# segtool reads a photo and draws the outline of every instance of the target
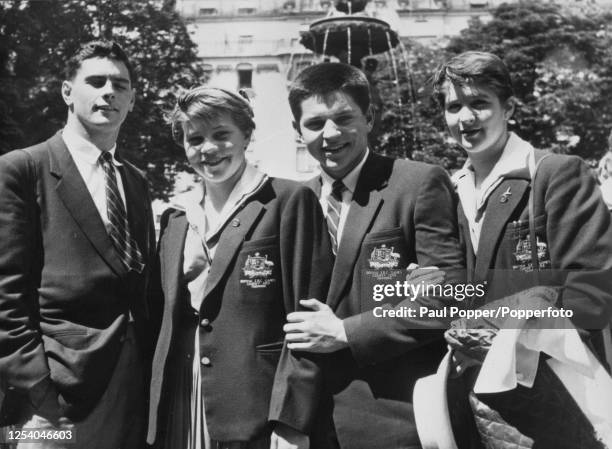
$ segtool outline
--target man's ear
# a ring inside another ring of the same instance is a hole
[[[292,120],[292,125],[296,133],[297,138],[300,143],[303,143],[303,138],[302,134],[300,130],[299,123],[294,120],[293,122]]]
[[[133,110],[135,103],[136,92],[135,89],[131,89],[131,96],[130,103],[128,111],[130,112]]]
[[[513,97],[509,97],[504,103],[504,117],[506,121],[509,121],[512,117],[515,111],[515,98]]]
[[[252,131],[250,134],[246,135],[245,136],[245,140],[246,142],[244,147],[244,151],[246,151],[251,142],[252,136]]]
[[[374,124],[375,115],[375,111],[372,105],[370,105],[366,113],[366,119],[368,128],[368,132],[372,131]]]
[[[70,107],[73,103],[71,94],[72,92],[72,83],[69,81],[65,80],[62,84],[61,89],[61,93],[65,103]]]

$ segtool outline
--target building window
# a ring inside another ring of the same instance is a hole
[[[224,72],[232,71],[233,70],[233,66],[230,64],[219,64],[216,69],[217,71],[217,73]]]
[[[199,11],[199,15],[202,16],[209,16],[216,15],[218,14],[218,10],[215,8],[200,8]]]
[[[238,36],[238,44],[241,45],[248,45],[253,43],[253,36],[251,35],[242,35]]]
[[[398,9],[401,10],[407,10],[411,9],[410,1],[408,0],[402,0],[398,1]]]
[[[256,12],[256,8],[250,7],[241,7],[237,9],[237,13],[240,15],[251,15],[255,13]]]
[[[252,88],[252,83],[253,65],[249,63],[239,63],[236,67],[237,72],[238,76],[238,89],[248,89]]]
[[[476,9],[480,8],[484,8],[488,6],[488,1],[486,0],[470,0],[469,3],[471,8],[476,8]]]
[[[259,63],[261,64],[257,64],[256,69],[257,73],[266,72],[280,72],[278,64],[274,63]]]

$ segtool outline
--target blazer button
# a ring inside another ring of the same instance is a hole
[[[207,357],[202,357],[201,360],[202,365],[206,366],[210,366],[211,364],[211,360]]]
[[[200,323],[201,327],[205,327],[209,326],[210,322],[208,319],[202,319]]]

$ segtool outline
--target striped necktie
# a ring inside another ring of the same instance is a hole
[[[105,173],[107,208],[107,212],[110,225],[109,235],[117,252],[126,268],[141,273],[144,268],[143,257],[136,243],[130,236],[126,210],[119,191],[115,171],[112,160],[114,155],[107,151],[101,154],[99,158],[99,162]]]
[[[328,228],[332,243],[333,254],[336,255],[339,246],[338,235],[338,230],[340,218],[342,202],[342,193],[346,188],[340,179],[333,182],[331,194],[327,198],[327,213],[326,217]]]

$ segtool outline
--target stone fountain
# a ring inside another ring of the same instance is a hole
[[[311,23],[308,30],[301,33],[301,44],[318,55],[327,56],[336,56],[340,61],[362,68],[362,58],[371,55],[375,55],[389,51],[398,45],[399,41],[397,32],[393,30],[388,22],[378,17],[376,9],[368,8],[368,0],[339,0],[330,8],[330,12],[325,18],[317,20]]]

